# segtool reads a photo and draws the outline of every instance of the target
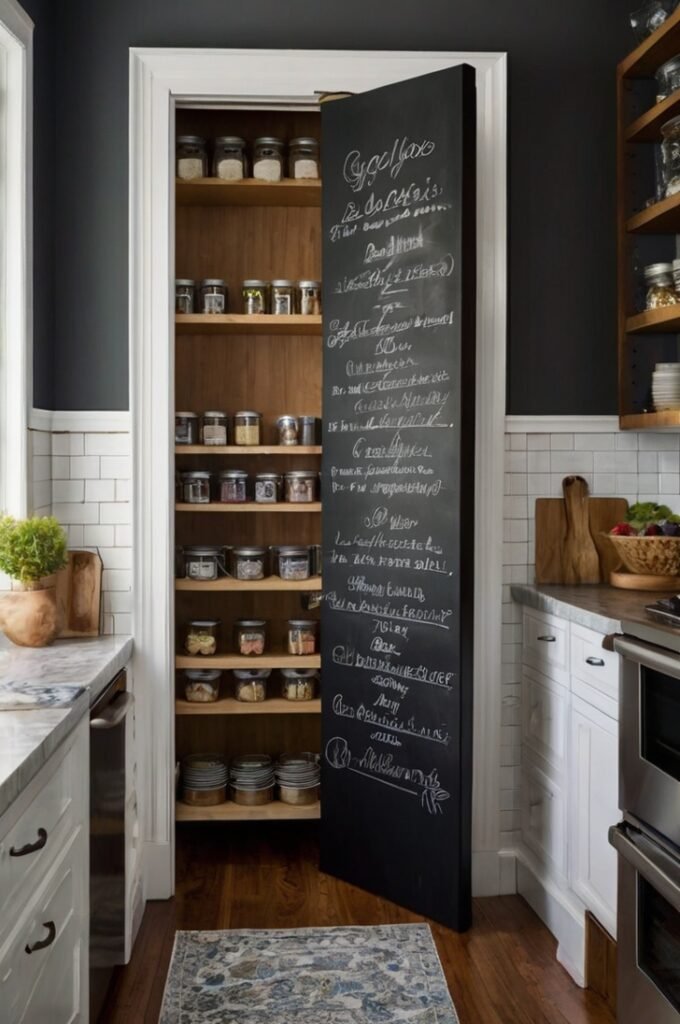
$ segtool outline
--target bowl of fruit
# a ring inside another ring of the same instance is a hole
[[[640,575],[669,576],[680,576],[680,516],[673,514],[670,508],[650,502],[633,504],[629,509],[625,521],[614,526],[607,536],[615,548],[625,568],[631,573]]]

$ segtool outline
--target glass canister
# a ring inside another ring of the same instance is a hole
[[[194,670],[185,670],[185,697],[187,701],[207,703],[218,701],[222,672],[216,669],[196,669]]]
[[[319,179],[319,144],[316,139],[309,137],[299,137],[291,140],[289,146],[289,176],[294,179]]]
[[[304,620],[290,619],[287,624],[287,649],[289,654],[295,656],[312,655],[318,652],[319,624],[317,620]]]
[[[218,579],[221,575],[225,575],[224,549],[219,546],[194,546],[184,548],[185,572],[186,578],[198,581],[210,581]]]
[[[680,191],[680,115],[663,124],[661,129],[662,139],[662,157],[664,188],[665,196],[669,197]]]
[[[319,576],[322,572],[322,552],[321,545],[316,544],[309,546],[310,556],[310,571],[312,576]]]
[[[191,656],[214,656],[217,650],[219,633],[221,625],[221,620],[190,620],[185,627],[183,646],[187,654]]]
[[[279,575],[283,580],[304,580],[311,577],[309,547],[300,545],[292,546],[278,546],[277,551],[277,556]]]
[[[271,313],[278,315],[290,315],[295,313],[295,304],[296,286],[294,281],[285,279],[277,279],[271,281]]]
[[[201,301],[201,313],[211,315],[219,315],[226,313],[227,303],[227,288],[224,280],[220,279],[204,279],[201,283],[200,287]]]
[[[269,669],[244,669],[242,670],[234,670],[235,686],[235,696],[237,700],[256,703],[264,701],[267,696],[267,681],[271,673]]]
[[[314,699],[315,693],[315,686],[318,676],[317,671],[313,669],[282,669],[283,684],[282,689],[282,697],[287,700],[294,701],[306,701]]]
[[[177,412],[175,415],[175,445],[196,445],[198,442],[198,415],[193,412]]]
[[[231,557],[232,576],[237,579],[244,580],[259,580],[265,578],[265,572],[267,551],[264,547],[254,546],[241,546],[232,548]]]
[[[282,140],[276,137],[263,136],[255,139],[253,151],[253,178],[271,182],[281,180],[283,173],[283,160],[284,144]]]
[[[667,98],[674,92],[680,89],[680,54],[676,56],[664,63],[657,71],[655,75],[657,86],[657,103],[661,102]]]
[[[253,411],[237,411],[234,416],[234,444],[238,446],[257,446],[261,444],[261,431],[262,417],[261,413]]]
[[[299,444],[303,446],[314,446],[318,444],[319,432],[317,428],[318,421],[316,417],[307,415],[298,417],[298,434]]]
[[[284,500],[293,503],[311,503],[315,501],[315,495],[316,473],[310,470],[295,470],[287,472],[284,476]]]
[[[228,504],[237,503],[245,503],[247,500],[247,487],[248,475],[246,471],[235,469],[221,471],[219,474],[219,502]]]
[[[639,8],[630,14],[630,23],[638,40],[641,41],[658,29],[666,20],[675,7],[676,0],[649,0]]]
[[[209,471],[196,470],[198,471],[188,471],[181,474],[182,484],[182,494],[184,502],[190,504],[204,504],[210,502],[210,485],[211,475]]]
[[[242,282],[242,288],[243,310],[245,314],[250,315],[265,314],[269,312],[269,305],[270,289],[269,282],[257,279],[249,279]]]
[[[299,312],[303,315],[321,315],[321,282],[312,280],[299,280],[297,284]]]
[[[671,263],[657,263],[645,267],[644,274],[646,289],[646,309],[653,309],[661,308],[678,304],[680,298],[674,289],[673,268]]]
[[[195,282],[190,279],[176,279],[176,289],[175,293],[176,297],[175,310],[177,314],[190,314],[194,312]]]
[[[279,445],[284,446],[293,446],[298,444],[298,423],[297,418],[291,415],[282,415],[277,420],[277,424]]]
[[[207,155],[205,139],[199,136],[189,135],[177,136],[176,145],[176,163],[177,177],[183,180],[191,180],[207,176]]]
[[[201,418],[201,443],[205,446],[226,446],[228,442],[228,418],[226,413],[222,411],[205,411]]]
[[[245,150],[246,143],[242,138],[235,136],[222,136],[215,139],[214,144],[213,169],[213,176],[223,180],[241,180],[247,176],[247,164]]]
[[[250,620],[242,619],[234,622],[234,644],[236,652],[243,656],[259,656],[265,654],[266,644],[266,620]]]
[[[255,475],[255,503],[276,503],[282,500],[282,478],[279,474],[270,472],[262,472]]]

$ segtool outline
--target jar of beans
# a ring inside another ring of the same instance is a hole
[[[181,474],[182,484],[182,495],[185,503],[194,504],[204,504],[210,502],[210,485],[211,475],[209,471],[188,471]]]
[[[289,655],[314,655],[318,650],[319,624],[317,620],[288,620],[287,627],[287,647]]]
[[[208,411],[203,414],[201,422],[201,443],[206,446],[226,446],[228,442],[228,418],[226,413],[221,411]]]
[[[271,182],[280,180],[283,175],[283,158],[284,144],[282,140],[276,137],[264,136],[255,139],[253,150],[253,178]]]
[[[286,472],[284,479],[284,495],[285,501],[293,503],[311,503],[315,501],[316,479],[316,475],[313,471],[297,470]]]
[[[247,489],[248,475],[246,471],[235,469],[221,471],[219,474],[219,501],[226,504],[239,503],[245,503],[247,500]]]
[[[259,656],[265,654],[266,642],[266,620],[250,620],[242,619],[234,622],[234,643],[237,654],[244,656]]]
[[[247,176],[247,164],[245,150],[246,143],[242,138],[235,136],[222,136],[215,139],[214,144],[213,169],[213,176],[223,180],[241,180]]]

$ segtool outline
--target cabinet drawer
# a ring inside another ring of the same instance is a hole
[[[604,650],[602,646],[604,635],[579,625],[573,624],[571,630],[571,660],[570,665],[572,675],[589,684],[610,700],[618,702],[620,656],[614,652]]]
[[[565,878],[567,869],[565,820],[566,810],[564,794],[562,788],[537,767],[525,759],[522,768],[521,811],[522,839],[538,856],[544,863],[548,862]]]
[[[555,616],[525,609],[523,621],[523,662],[559,682],[568,683],[569,657],[569,623]]]
[[[536,754],[542,758],[556,771],[561,774],[565,769],[568,722],[568,709],[569,693],[567,688],[554,682],[532,668],[524,667],[522,677],[522,736],[524,744]]]

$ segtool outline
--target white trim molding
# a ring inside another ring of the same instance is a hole
[[[117,432],[129,432],[131,425],[131,413],[126,410],[100,411],[84,410],[86,411],[58,410],[54,411],[34,408],[30,411],[29,422],[29,429],[52,432],[112,433]]]
[[[171,680],[174,673],[174,535],[171,515],[174,485],[171,438],[174,419],[173,307],[174,265],[174,119],[176,104],[217,104],[256,108],[318,109],[317,92],[347,89],[357,93],[467,62],[477,70],[478,125],[477,495],[473,821],[473,855],[499,855],[499,820],[503,468],[506,348],[507,58],[505,53],[275,50],[133,49],[130,66],[130,347],[134,504],[134,612],[142,767],[143,839],[150,849],[145,868],[146,895],[169,896],[174,890],[174,715]]]
[[[510,433],[541,433],[545,434],[560,433],[615,433],[619,431],[619,420],[617,416],[583,416],[573,415],[566,416],[550,415],[524,416],[510,415],[505,417],[505,432]]]

